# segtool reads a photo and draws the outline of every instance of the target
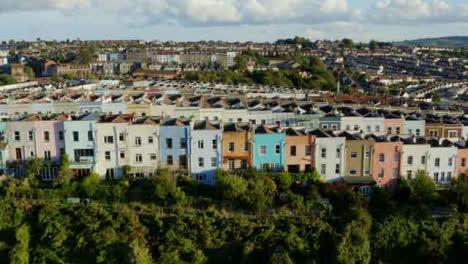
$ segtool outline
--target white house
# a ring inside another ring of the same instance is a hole
[[[219,123],[214,123],[204,120],[202,121],[196,121],[193,126],[190,139],[190,170],[192,177],[201,183],[212,185],[215,183],[215,174],[216,170],[222,168],[222,131]]]
[[[343,176],[344,167],[345,137],[337,137],[330,133],[318,129],[308,132],[315,137],[315,143],[316,141],[315,150],[315,160],[316,168],[319,174],[328,182],[333,182],[340,181]]]
[[[440,142],[436,139],[428,141],[432,145],[429,151],[427,171],[430,177],[433,178],[434,182],[439,185],[446,185],[451,184],[451,179],[456,176],[457,152],[457,148],[453,144],[453,143],[447,140]]]

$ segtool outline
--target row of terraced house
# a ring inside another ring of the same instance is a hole
[[[344,124],[330,118],[320,123],[321,128],[313,129],[302,127],[283,127],[275,125],[253,124],[246,122],[230,122],[224,123],[207,120],[197,120],[154,117],[136,117],[132,114],[98,116],[91,113],[78,116],[63,114],[45,116],[31,115],[20,119],[0,122],[0,171],[12,177],[24,177],[28,160],[35,158],[43,159],[46,165],[40,174],[44,180],[51,180],[57,177],[62,154],[68,154],[74,174],[79,177],[95,172],[103,178],[116,179],[128,173],[138,178],[149,177],[158,167],[186,171],[201,184],[215,184],[215,172],[219,169],[235,171],[251,168],[279,172],[299,173],[317,171],[323,179],[329,182],[345,181],[352,184],[388,186],[394,184],[398,177],[412,178],[418,170],[425,170],[438,185],[450,184],[452,179],[465,174],[467,169],[468,150],[461,135],[464,126],[456,127],[446,122],[428,122],[421,126],[405,126],[404,121],[383,127],[377,131],[377,123],[367,122],[371,127],[370,132],[366,129],[354,129],[353,123]],[[398,131],[412,130],[406,136],[398,135]]]

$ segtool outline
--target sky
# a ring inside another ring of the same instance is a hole
[[[303,36],[314,40],[351,38],[357,42],[367,42],[372,39],[383,41],[395,41],[428,37],[455,36],[468,36],[468,0],[0,0],[0,20],[2,24],[0,32],[0,40],[33,40],[37,38],[49,40],[82,39],[129,39],[191,41],[206,40],[245,41],[274,41],[280,38]]]

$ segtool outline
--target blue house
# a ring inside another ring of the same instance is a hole
[[[328,114],[320,118],[320,129],[326,130],[339,131],[341,130],[341,118],[338,114],[330,113],[332,114]]]
[[[160,166],[175,169],[188,169],[188,159],[189,149],[190,145],[188,143],[190,136],[190,120],[172,119],[166,119],[162,124],[160,128]]]
[[[273,128],[263,125],[256,128],[253,139],[253,163],[254,167],[260,170],[269,170],[280,171],[284,169],[286,160],[285,153],[285,134],[279,132],[278,128]]]

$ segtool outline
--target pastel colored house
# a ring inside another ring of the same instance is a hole
[[[413,115],[410,115],[405,117],[404,129],[403,136],[407,136],[409,137],[413,136],[420,137],[424,137],[425,135],[425,126],[426,124],[425,120],[417,116]]]
[[[345,160],[344,177],[371,177],[373,162],[372,158],[373,148],[374,143],[373,141],[361,138],[358,134],[354,135],[346,132],[342,132],[337,136],[346,138],[345,145]]]
[[[160,165],[167,168],[174,169],[188,169],[188,161],[189,149],[190,145],[188,143],[190,136],[191,129],[190,128],[190,120],[172,119],[168,119],[163,121],[160,127],[160,139],[159,143],[160,147]]]
[[[126,156],[127,144],[127,132],[129,125],[132,121],[134,115],[107,115],[100,118],[96,125],[96,135],[97,149],[95,154],[97,159],[97,165],[96,172],[101,175],[102,178],[111,179],[118,179],[124,175],[124,171],[123,166],[129,164]]]
[[[349,112],[342,115],[340,121],[341,130],[346,131],[352,133],[356,133],[365,130],[363,130],[365,126],[364,122],[364,118],[360,115],[354,112]]]
[[[363,121],[363,132],[367,134],[382,135],[386,134],[385,129],[385,118],[375,113],[371,112],[364,116]]]
[[[256,128],[254,132],[253,141],[253,163],[254,167],[260,170],[265,170],[282,171],[284,168],[286,163],[285,152],[285,133],[280,133],[276,127],[269,127],[265,125],[261,125]]]
[[[344,163],[345,137],[337,137],[332,133],[324,130],[316,129],[307,133],[315,137],[315,165],[318,172],[321,176],[324,179],[328,182],[336,182],[342,180],[343,176],[344,167],[345,161]]]
[[[222,167],[222,131],[219,123],[211,123],[208,121],[199,121],[194,123],[193,129],[191,132],[190,143],[191,147],[190,158],[190,172],[193,178],[197,180],[198,182],[203,184],[214,185],[215,181],[215,172]]]
[[[384,130],[387,135],[400,135],[403,133],[405,121],[401,116],[396,114],[390,113],[385,116],[384,123]]]
[[[293,122],[292,126],[303,127],[309,129],[316,129],[320,128],[320,114],[317,113],[316,110],[313,105],[301,105],[303,106],[298,106],[295,111],[294,121]]]
[[[320,129],[326,130],[337,131],[341,130],[341,117],[337,114],[328,114],[320,118]]]
[[[127,139],[127,144],[126,155],[128,164],[130,168],[129,174],[136,178],[141,178],[150,177],[158,167],[160,160],[160,150],[159,152],[160,144],[159,140],[161,117],[145,116],[147,117],[142,117],[136,118],[128,128],[126,137]]]
[[[66,153],[69,157],[71,163],[70,168],[73,169],[75,175],[79,177],[83,177],[88,175],[92,172],[97,171],[97,159],[96,155],[98,148],[96,140],[96,128],[97,118],[94,112],[80,116],[72,117],[72,120],[64,122],[65,140],[65,149]]]
[[[456,177],[463,177],[467,180],[468,170],[468,148],[465,143],[461,146],[457,146],[457,154],[456,167],[457,165],[456,172]]]
[[[252,156],[252,149],[253,133],[251,125],[247,123],[228,123],[223,126],[222,140],[223,148],[222,146],[223,160],[223,168],[227,170],[245,169],[253,167]]]
[[[418,170],[428,171],[428,161],[430,150],[430,146],[427,142],[427,140],[422,137],[413,137],[404,140],[401,163],[400,175],[405,178],[412,179]]]
[[[292,173],[307,172],[311,172],[314,166],[315,166],[314,162],[315,154],[314,152],[315,148],[315,137],[306,133],[305,131],[289,128],[285,130],[286,138],[285,137],[286,146],[286,168],[288,172]]]
[[[403,149],[403,143],[399,137],[389,138],[385,136],[378,137],[374,136],[373,135],[365,138],[374,141],[372,157],[373,161],[372,171],[372,175],[378,186],[391,186],[395,184],[397,180],[400,175],[400,163],[402,155]]]
[[[456,173],[456,167],[457,149],[451,141],[445,140],[432,139],[428,141],[431,146],[429,151],[428,160],[427,172],[429,176],[433,178],[434,182],[439,185],[450,185],[453,177],[455,177]]]

